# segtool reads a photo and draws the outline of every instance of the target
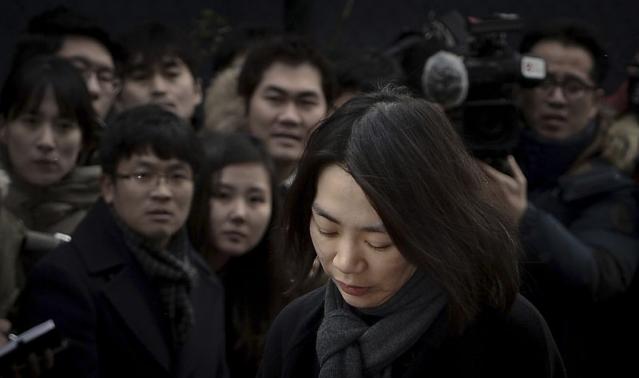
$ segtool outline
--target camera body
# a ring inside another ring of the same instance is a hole
[[[405,33],[387,51],[398,58],[406,73],[409,87],[427,99],[442,105],[472,154],[503,171],[502,165],[517,143],[521,124],[517,107],[514,101],[514,90],[517,85],[532,86],[546,78],[545,62],[539,58],[521,55],[509,45],[508,37],[523,28],[523,23],[516,14],[496,14],[488,18],[464,17],[455,10],[437,18],[432,12],[421,30]]]

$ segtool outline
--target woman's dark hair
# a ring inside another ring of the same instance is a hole
[[[249,370],[258,368],[253,365],[259,362],[265,334],[272,318],[280,305],[278,298],[279,282],[273,274],[272,266],[276,263],[272,260],[270,236],[274,218],[278,205],[274,167],[269,155],[261,141],[252,136],[242,133],[223,133],[207,131],[200,136],[204,150],[203,166],[195,186],[195,192],[187,224],[190,238],[195,248],[206,257],[217,252],[210,240],[210,199],[216,191],[215,183],[219,180],[222,169],[230,165],[246,163],[258,163],[263,165],[268,173],[271,189],[273,211],[265,234],[255,247],[243,255],[230,259],[218,273],[223,281],[226,295],[227,320],[232,326],[227,335],[228,347],[237,351],[229,356],[229,362],[235,370],[244,368]]]
[[[100,158],[103,174],[113,177],[118,164],[121,160],[129,158],[135,154],[143,153],[150,151],[162,159],[169,159],[174,158],[186,162],[196,176],[199,172],[201,157],[201,145],[192,127],[178,116],[157,105],[144,105],[126,110],[118,114],[105,130],[100,146]]]
[[[283,246],[284,260],[291,262],[294,283],[301,286],[307,280],[316,255],[309,234],[310,210],[316,194],[318,177],[325,167],[336,164],[351,174],[381,218],[392,240],[407,261],[430,274],[448,294],[449,302],[448,308],[452,329],[459,331],[486,306],[504,311],[510,307],[518,290],[518,244],[513,235],[511,223],[493,206],[488,203],[481,187],[483,174],[474,159],[467,153],[461,140],[441,110],[433,104],[403,94],[397,89],[387,88],[379,92],[356,97],[337,110],[313,132],[298,167],[295,179],[289,191],[282,216]]]
[[[273,197],[275,197],[276,183],[274,179],[274,167],[269,155],[261,141],[254,137],[244,133],[224,133],[207,130],[201,134],[200,139],[204,152],[203,165],[197,182],[189,218],[189,228],[191,235],[191,241],[196,249],[202,251],[211,249],[208,236],[210,227],[209,216],[209,199],[215,192],[214,182],[219,179],[219,175],[224,167],[234,164],[249,163],[261,163],[265,168],[269,176]]]
[[[64,59],[52,56],[39,56],[24,60],[15,59],[0,94],[0,115],[7,121],[11,121],[25,112],[37,111],[48,88],[52,89],[60,115],[77,122],[82,132],[83,148],[86,150],[92,148],[95,141],[95,132],[98,127],[98,119],[91,102],[91,97],[87,90],[85,82],[77,69]]]

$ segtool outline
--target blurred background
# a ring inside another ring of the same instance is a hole
[[[71,1],[49,0],[1,0],[0,5],[0,52],[0,77],[4,79],[16,37],[24,29],[29,18],[46,9],[59,5],[65,5],[93,19],[110,32],[116,35],[141,22],[152,20],[173,24],[189,32],[199,41],[203,53],[209,55],[214,52],[216,41],[230,29],[240,26],[262,26],[305,33],[324,46],[389,47],[400,33],[421,28],[428,19],[429,11],[437,15],[456,10],[465,16],[487,17],[496,12],[517,13],[525,23],[535,23],[557,17],[572,17],[580,19],[597,28],[610,55],[611,69],[604,86],[609,94],[624,80],[626,65],[639,47],[639,1],[589,0],[521,0],[517,1],[495,0],[365,0],[130,0],[79,0]],[[515,44],[518,38],[515,32],[510,38]]]

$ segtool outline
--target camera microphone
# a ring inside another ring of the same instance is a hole
[[[454,108],[462,104],[468,95],[469,85],[469,79],[467,70],[461,57],[452,53],[442,50],[429,57],[425,63],[421,78],[421,83],[423,92],[428,100],[438,103],[446,109]]]

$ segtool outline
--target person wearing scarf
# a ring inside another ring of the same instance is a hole
[[[80,377],[98,376],[109,377],[228,377],[225,349],[224,312],[224,292],[219,280],[191,245],[185,227],[194,191],[194,178],[199,170],[200,145],[193,129],[176,115],[154,104],[121,112],[105,132],[100,151],[102,172],[101,196],[77,227],[68,243],[64,243],[41,259],[33,269],[21,298],[16,326],[25,330],[49,319],[53,320],[57,330],[68,343],[56,356],[51,376]]]
[[[258,377],[531,377],[565,377],[563,363],[544,319],[526,299],[519,295],[518,246],[509,218],[489,203],[481,184],[486,180],[442,111],[432,104],[405,94],[399,89],[385,88],[379,92],[356,97],[332,113],[311,135],[290,190],[281,217],[281,260],[291,263],[281,270],[290,273],[291,293],[324,274],[327,283],[293,300],[278,314],[269,331]]]
[[[158,288],[163,309],[168,315],[171,326],[171,337],[173,341],[175,350],[179,350],[186,340],[194,324],[193,306],[190,297],[191,291],[197,283],[197,270],[189,260],[188,255],[194,253],[192,249],[185,230],[179,231],[172,239],[166,248],[158,248],[152,243],[141,237],[124,224],[112,210],[116,222],[122,231],[127,245],[144,272]]]
[[[357,309],[347,304],[332,281],[327,284],[324,301],[324,318],[318,330],[317,343],[317,352],[320,365],[320,377],[360,377],[366,375],[384,377],[392,377],[392,362],[412,347],[417,340],[430,326],[444,308],[446,301],[445,293],[421,272],[415,272],[411,278],[388,302],[373,308]],[[404,326],[397,330],[398,323]]]

